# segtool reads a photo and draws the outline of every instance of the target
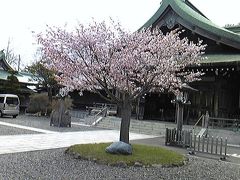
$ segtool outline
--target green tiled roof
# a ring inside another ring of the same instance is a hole
[[[240,62],[240,54],[210,54],[203,56],[207,58],[203,58],[205,59],[201,61],[201,64],[220,63],[225,63],[236,62]]]
[[[144,27],[148,27],[154,24],[169,6],[170,7],[174,10],[175,14],[176,13],[186,21],[191,23],[196,26],[201,28],[219,37],[221,37],[237,43],[240,43],[240,35],[224,28],[220,27],[213,23],[208,19],[198,10],[193,6],[192,7],[190,2],[186,0],[163,0],[158,10],[140,29]],[[239,48],[240,50],[240,46],[239,44]]]
[[[0,59],[3,59],[5,55],[4,54],[3,50],[1,50],[0,53]]]
[[[19,82],[27,84],[35,85],[39,83],[38,82],[33,74],[26,72],[17,72],[17,74],[15,76],[18,78]],[[0,68],[0,80],[7,80],[7,77],[11,75],[9,72],[9,71],[13,71],[13,70],[5,60],[5,55],[3,51],[0,51],[0,62],[1,60],[3,64],[6,65],[7,69],[7,70],[1,67]]]
[[[0,79],[3,80],[7,80],[7,77],[11,74],[6,71],[1,69],[0,70]]]
[[[19,82],[29,84],[38,84],[38,82],[34,76],[32,74],[24,72],[18,72],[15,76],[18,78]],[[11,75],[11,74],[4,70],[0,69],[0,80],[7,80],[7,77]]]
[[[240,25],[236,25],[238,26],[227,27],[225,28],[233,32],[240,34]]]
[[[6,62],[4,50],[1,50],[0,53],[0,61],[4,62],[3,63],[2,65],[3,65],[5,70],[9,70],[14,71],[12,67]]]

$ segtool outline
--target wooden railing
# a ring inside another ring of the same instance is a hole
[[[225,138],[225,140],[221,137],[222,138],[215,137],[217,138],[207,136],[207,138],[194,135],[192,140],[192,136],[191,135],[190,144],[190,154],[194,154],[197,152],[209,154],[220,156],[220,159],[225,160],[227,156],[227,138]]]
[[[85,124],[92,126],[94,126],[101,121],[103,117],[106,117],[107,113],[107,109],[106,107],[102,109],[100,110],[102,111],[100,111],[96,114],[94,116],[90,116],[87,118],[85,118]]]
[[[221,118],[209,117],[209,127],[212,128],[226,128],[238,131],[238,130],[240,126],[240,119],[235,119]]]
[[[188,130],[177,131],[177,129],[170,129],[166,128],[165,143],[165,145],[180,146],[185,147],[189,147],[191,142],[190,141],[190,136],[192,136],[192,132]]]
[[[190,154],[196,154],[196,152],[201,153],[218,156],[221,158],[219,159],[225,160],[227,156],[227,138],[224,138],[226,139],[215,137],[217,138],[207,136],[207,137],[194,135],[193,136],[192,131],[187,130],[179,131],[175,130],[177,129],[168,129],[167,127],[166,131],[165,140],[165,145],[186,147],[190,149],[189,150]]]
[[[86,107],[87,110],[89,115],[96,114],[100,112],[100,110],[101,112],[103,108],[107,108],[107,114],[110,115],[116,115],[117,113],[117,105],[115,104],[109,104],[99,103],[95,103],[94,105],[90,107]]]

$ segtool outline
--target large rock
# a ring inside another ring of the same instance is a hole
[[[119,142],[115,142],[113,143],[104,150],[108,153],[115,154],[119,154],[128,155],[132,154],[132,146],[129,144],[125,143],[121,141],[117,141]]]
[[[50,118],[50,126],[66,127],[71,127],[71,117],[69,111],[65,111],[60,117],[60,113],[57,111],[52,111]]]

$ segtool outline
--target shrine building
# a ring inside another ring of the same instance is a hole
[[[188,0],[162,0],[159,8],[157,11],[140,29],[146,27],[159,28],[164,34],[177,28],[179,29],[186,30],[181,34],[181,38],[185,37],[197,44],[199,40],[203,40],[203,44],[207,44],[205,52],[206,58],[201,61],[201,65],[197,67],[190,67],[186,69],[188,71],[201,72],[205,73],[201,81],[191,83],[190,86],[198,90],[189,93],[189,98],[191,105],[186,106],[184,112],[184,119],[188,124],[188,121],[194,121],[207,111],[211,117],[226,118],[240,118],[240,26],[220,27],[209,19]],[[157,94],[151,93],[146,95],[142,103],[144,109],[143,114],[143,119],[152,119],[170,121],[174,120],[175,112],[175,106],[170,102],[174,97],[170,94]]]

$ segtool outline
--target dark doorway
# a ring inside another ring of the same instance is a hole
[[[152,120],[169,121],[174,122],[175,120],[175,108],[174,104],[171,103],[171,100],[175,98],[174,97],[172,94],[152,94],[152,93],[145,96],[145,106],[144,115],[144,119]]]

